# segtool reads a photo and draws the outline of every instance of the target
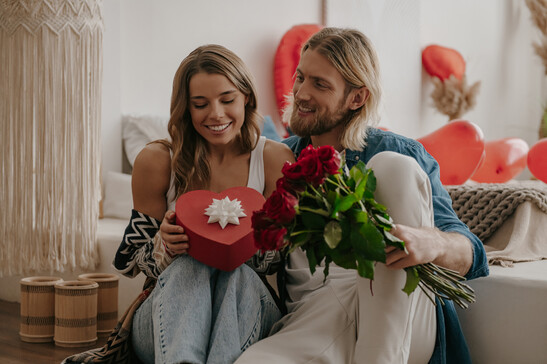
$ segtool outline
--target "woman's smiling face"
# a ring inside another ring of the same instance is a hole
[[[226,145],[234,141],[240,130],[245,120],[245,107],[246,99],[245,95],[241,92],[224,76],[220,74],[212,74],[201,72],[191,77],[189,84],[189,109],[193,125],[195,129],[206,141],[212,145]]]

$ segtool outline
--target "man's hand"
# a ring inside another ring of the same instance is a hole
[[[457,233],[446,233],[434,228],[416,228],[398,224],[395,224],[390,233],[405,242],[408,254],[396,248],[390,246],[386,248],[386,264],[389,268],[400,269],[420,264],[431,262],[436,264],[457,271],[461,276],[465,275],[471,266],[473,258],[472,248],[471,243],[467,237]]]

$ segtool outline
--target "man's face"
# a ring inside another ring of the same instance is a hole
[[[308,49],[301,57],[296,73],[293,89],[294,101],[290,124],[291,129],[296,135],[303,136],[320,135],[330,131],[344,121],[349,112],[348,97],[346,90],[346,83],[342,76],[334,67],[329,60],[315,50]]]

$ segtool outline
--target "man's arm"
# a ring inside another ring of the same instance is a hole
[[[404,241],[407,248],[408,254],[403,251],[392,247],[386,249],[387,254],[386,265],[391,268],[398,269],[404,268],[415,265],[431,262],[436,264],[456,271],[463,276],[468,272],[473,262],[473,251],[471,241],[464,235],[454,232],[444,232],[434,228],[417,228],[396,224],[391,231],[392,234]]]
[[[406,261],[400,262],[406,266],[413,262],[431,262],[450,269],[454,269],[465,276],[468,280],[488,275],[489,271],[485,252],[483,244],[458,217],[452,207],[452,200],[440,181],[440,172],[439,165],[420,143],[413,139],[401,137],[391,138],[389,133],[373,130],[369,137],[370,141],[366,151],[368,157],[384,150],[390,150],[413,157],[429,177],[431,186],[435,225],[435,229],[416,229],[400,225],[394,229],[394,233],[400,238],[404,234],[403,239],[407,244],[410,256],[406,256],[404,252],[399,252],[405,256]],[[387,260],[391,263],[403,258],[402,256],[394,256],[390,255]]]

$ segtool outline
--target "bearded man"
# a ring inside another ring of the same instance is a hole
[[[321,268],[311,275],[305,253],[300,248],[288,256],[279,289],[284,293],[288,314],[275,325],[270,336],[247,349],[236,363],[387,363],[470,363],[471,359],[452,301],[444,300],[444,305],[437,299],[435,305],[418,289],[408,297],[401,289],[406,279],[405,267],[432,262],[440,266],[452,269],[469,279],[489,275],[483,244],[457,217],[451,205],[451,200],[440,181],[438,164],[417,141],[374,128],[377,122],[381,91],[378,57],[368,37],[353,29],[324,28],[313,36],[303,47],[295,76],[292,102],[286,112],[294,136],[284,140],[297,156],[309,144],[315,146],[330,145],[345,155],[347,167],[351,167],[361,160],[374,171],[377,181],[376,199],[386,206],[395,223],[391,233],[405,242],[408,253],[388,246],[386,264],[376,264],[372,296],[369,281],[359,276],[355,270],[346,270],[331,263],[328,277],[324,282]]]

